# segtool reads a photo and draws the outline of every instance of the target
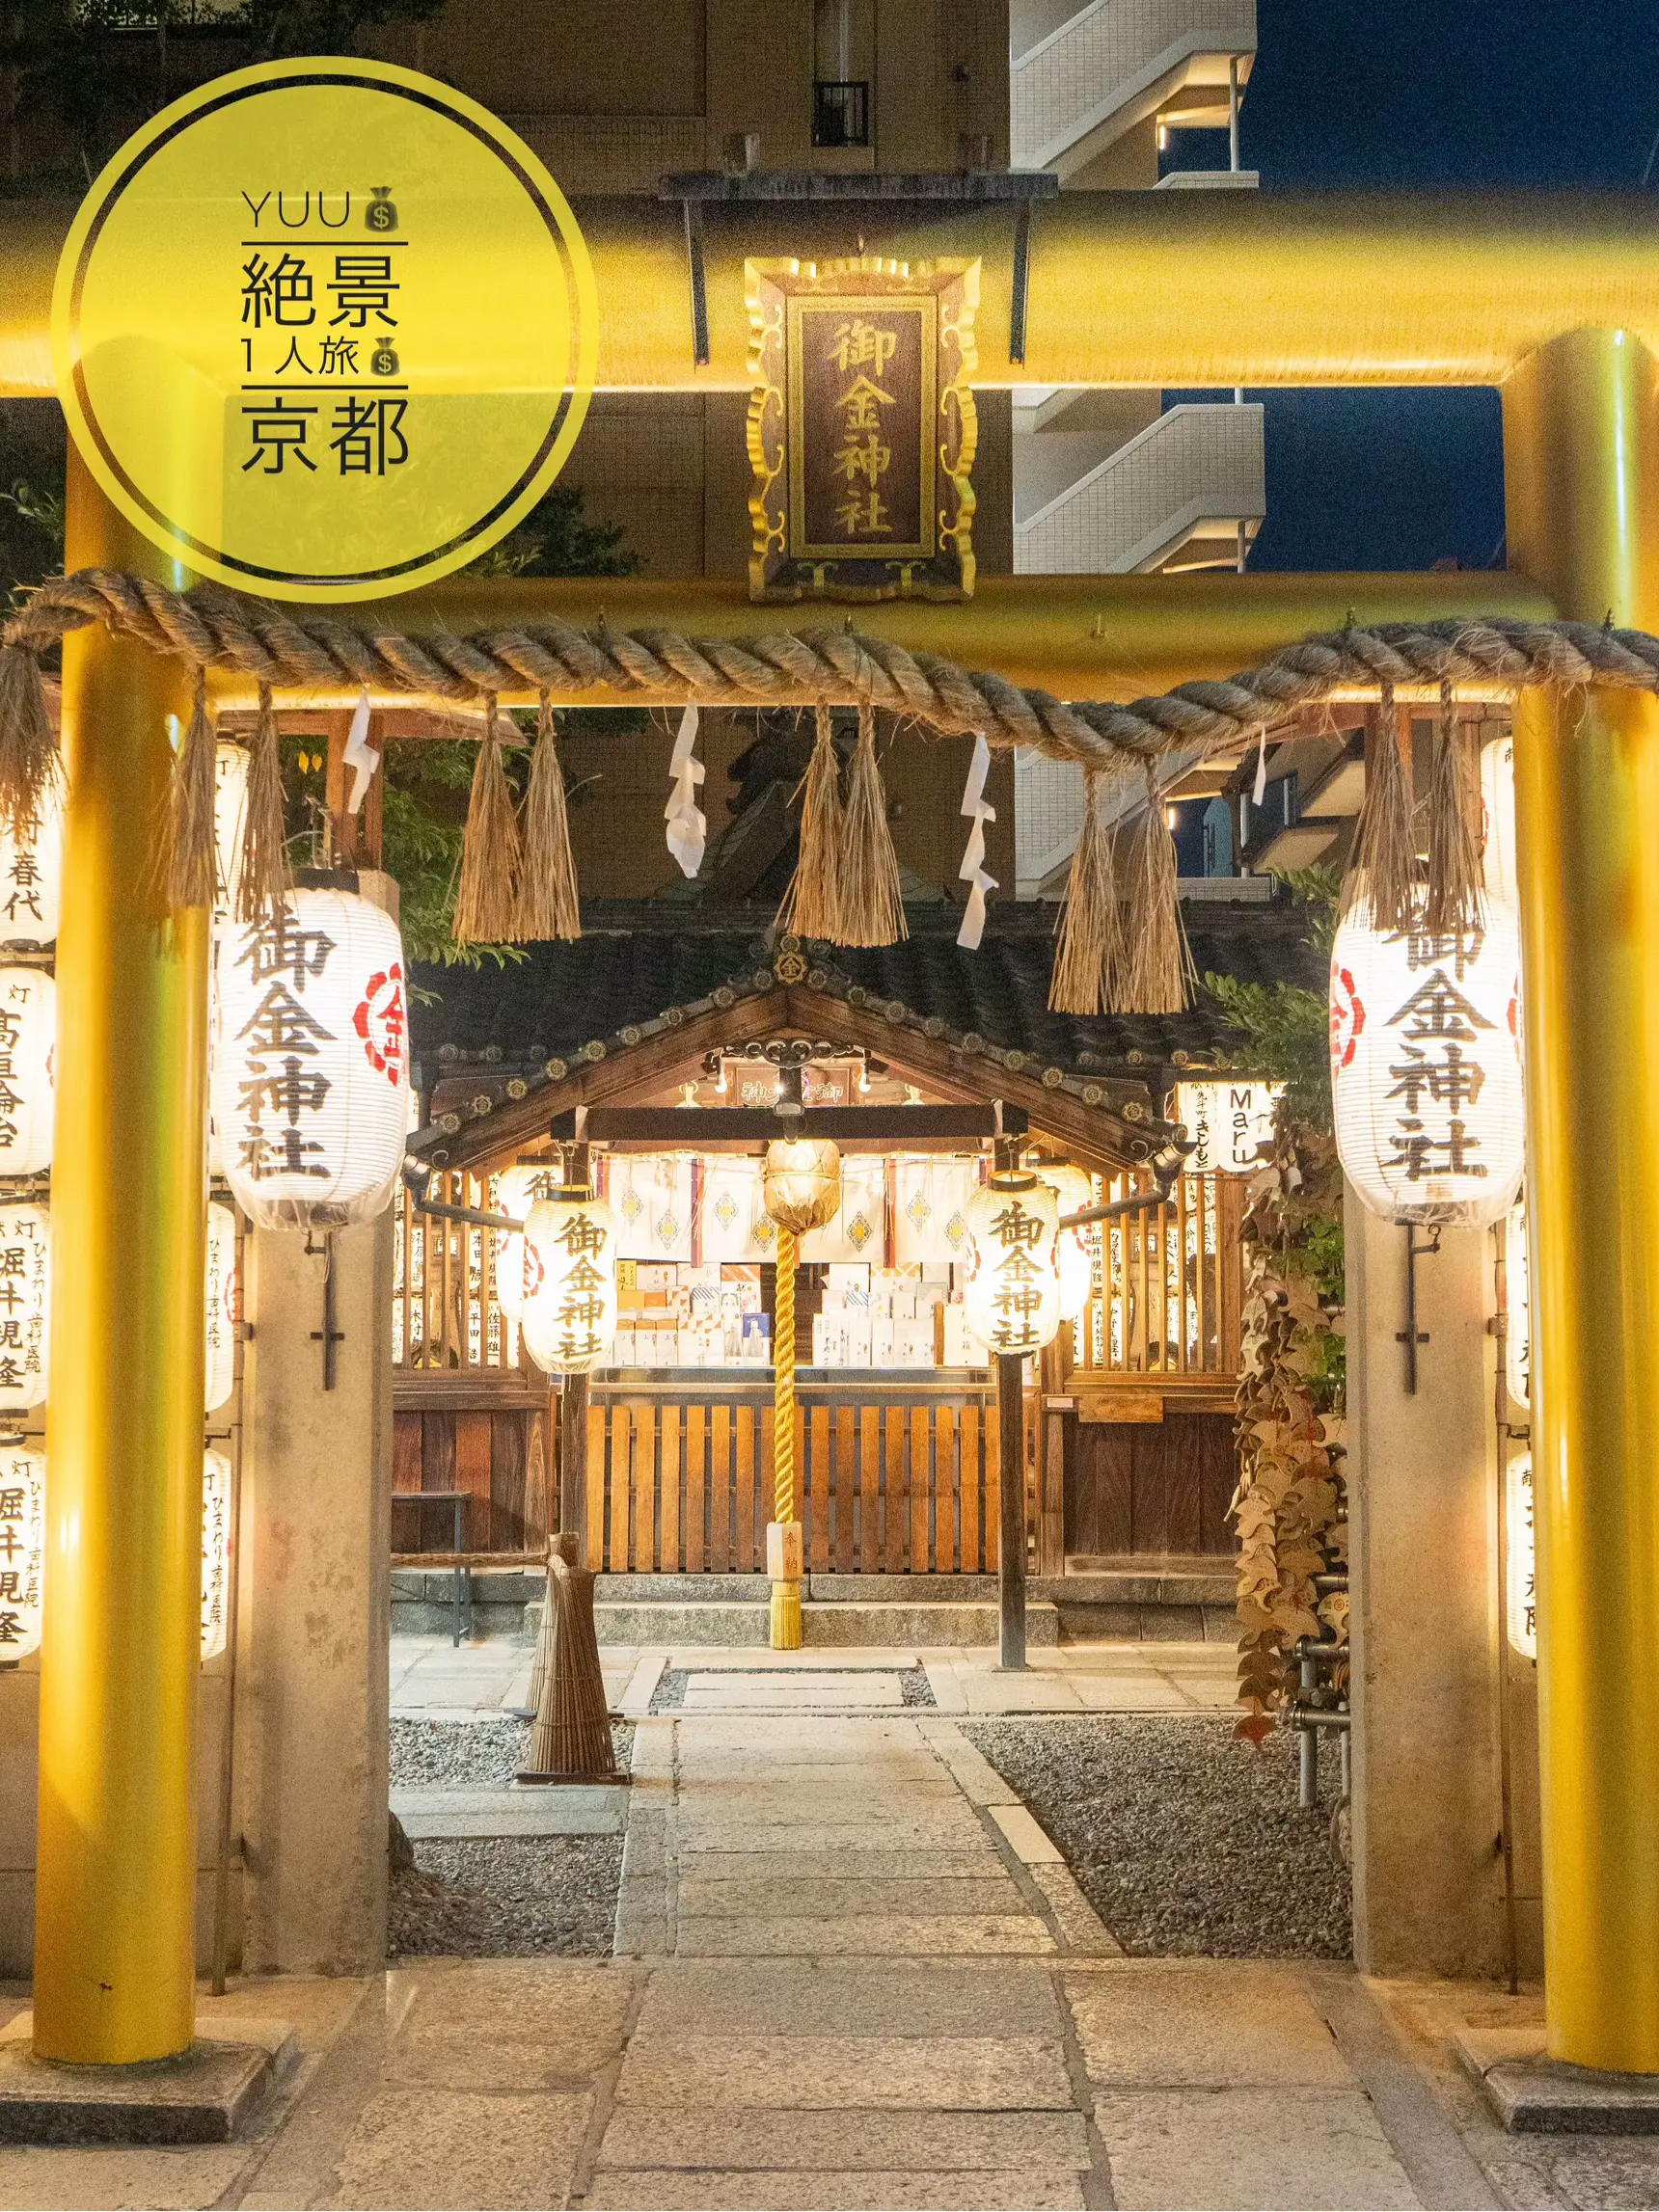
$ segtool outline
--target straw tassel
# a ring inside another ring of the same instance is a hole
[[[1110,1010],[1116,993],[1121,939],[1112,838],[1102,817],[1103,773],[1092,770],[1085,775],[1084,816],[1056,927],[1057,943],[1047,1005],[1054,1011],[1092,1016]]]
[[[1393,685],[1382,685],[1377,738],[1368,768],[1367,787],[1357,825],[1352,861],[1340,906],[1344,914],[1361,907],[1367,909],[1373,926],[1384,934],[1405,933],[1414,926],[1416,915],[1416,861],[1412,797],[1400,743]]]
[[[876,752],[875,710],[867,704],[859,707],[858,740],[850,776],[844,822],[844,848],[839,899],[839,944],[856,947],[884,946],[908,937],[898,869]]]
[[[554,715],[550,695],[544,690],[539,697],[537,734],[522,818],[522,862],[515,907],[513,934],[518,941],[573,940],[581,936],[578,885],[571,848],[564,781],[558,755]]]
[[[821,702],[815,710],[815,744],[804,780],[798,864],[777,913],[777,927],[783,931],[810,939],[840,942],[839,875],[843,835],[843,816],[830,709]]]
[[[1428,798],[1428,866],[1424,926],[1434,935],[1460,934],[1481,924],[1484,909],[1484,875],[1469,745],[1455,719],[1452,684],[1442,681],[1438,745]]]
[[[204,668],[198,667],[192,714],[184,738],[173,764],[156,850],[155,879],[170,912],[214,905],[218,877],[215,828],[216,738],[207,714]]]
[[[237,887],[236,918],[243,923],[256,923],[283,911],[290,885],[286,854],[284,800],[277,722],[270,685],[259,685],[258,716],[251,748]]]
[[[487,694],[487,724],[475,770],[465,832],[453,928],[457,944],[511,942],[515,926],[515,892],[520,870],[520,839],[511,790],[504,769],[497,696]]]
[[[1147,803],[1133,831],[1129,866],[1118,1011],[1129,1013],[1157,1014],[1183,1012],[1188,1004],[1192,963],[1180,912],[1177,856],[1153,769],[1147,769]]]
[[[62,763],[46,705],[40,666],[33,653],[21,645],[0,649],[0,828],[19,843],[26,840],[37,824],[48,794],[62,783]]]

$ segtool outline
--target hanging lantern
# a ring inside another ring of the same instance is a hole
[[[1093,1290],[1095,1259],[1095,1231],[1092,1226],[1057,1228],[1057,1258],[1061,1318],[1075,1323],[1081,1319]],[[1093,1178],[1074,1165],[1044,1165],[1040,1172],[1042,1181],[1054,1193],[1059,1216],[1074,1213],[1095,1204]]]
[[[52,1158],[54,1111],[53,1079],[56,1017],[56,987],[52,977],[39,968],[0,967],[0,1175],[30,1175],[49,1170]]]
[[[202,1593],[200,1657],[204,1662],[218,1656],[226,1649],[231,1546],[231,1518],[232,1472],[231,1459],[213,1448],[204,1454],[202,1553]]]
[[[1506,1347],[1506,1379],[1509,1396],[1522,1408],[1530,1407],[1531,1321],[1529,1227],[1524,1196],[1511,1208],[1505,1222],[1505,1260],[1507,1309]]]
[[[1518,892],[1515,793],[1512,738],[1502,738],[1483,746],[1480,760],[1484,883],[1490,895],[1513,902]]]
[[[223,1200],[210,1200],[207,1210],[205,1314],[204,1411],[212,1413],[229,1401],[234,1383],[236,1264],[236,1234],[233,1209]]]
[[[0,1443],[0,1664],[17,1661],[39,1649],[41,1640],[43,1562],[45,1536],[45,1455],[14,1438]]]
[[[768,1146],[763,1178],[763,1205],[770,1220],[798,1236],[830,1224],[840,1206],[840,1158],[835,1143],[827,1139],[775,1139]]]
[[[521,1164],[502,1172],[497,1180],[494,1210],[523,1221],[536,1200],[552,1196],[558,1187],[558,1174],[556,1166],[536,1167]],[[522,1315],[525,1274],[525,1239],[522,1231],[497,1231],[494,1236],[494,1277],[498,1303],[507,1323],[517,1325]]]
[[[221,739],[216,742],[214,813],[216,871],[214,912],[220,920],[233,913],[240,876],[250,769],[250,754],[241,744]]]
[[[1192,1174],[1213,1173],[1249,1173],[1261,1167],[1261,1149],[1273,1142],[1277,1104],[1285,1086],[1252,1079],[1178,1084],[1177,1088],[1177,1117],[1198,1147],[1187,1156],[1185,1172]]]
[[[615,1218],[610,1206],[582,1192],[559,1188],[530,1206],[524,1234],[523,1302],[519,1320],[530,1355],[546,1372],[585,1373],[608,1358],[616,1322],[615,1251],[617,1238]]]
[[[227,1178],[245,1214],[260,1228],[335,1227],[371,1219],[383,1210],[396,1187],[410,1109],[403,952],[395,923],[365,899],[343,891],[302,889],[291,894],[286,912],[227,930],[220,955],[211,1108]]]
[[[19,842],[0,831],[0,943],[12,946],[46,946],[56,941],[61,910],[64,802],[62,788],[54,783],[43,796],[40,817],[32,833]]]
[[[43,1404],[47,1393],[46,1347],[49,1262],[48,1216],[45,1206],[23,1203],[0,1204],[0,1414],[23,1412]]]
[[[1337,929],[1330,969],[1330,1041],[1336,1141],[1344,1169],[1368,1209],[1390,1221],[1427,1226],[1485,1226],[1503,1218],[1516,1195],[1525,1160],[1519,1022],[1519,947],[1514,909],[1503,900],[1490,898],[1483,922],[1467,931],[1435,937],[1420,931],[1384,935],[1353,912]]]
[[[1532,1454],[1524,1451],[1509,1463],[1506,1477],[1507,1594],[1506,1605],[1508,1635],[1512,1648],[1524,1658],[1537,1660],[1537,1617],[1535,1497]]]
[[[994,1355],[1024,1355],[1038,1351],[1054,1339],[1062,1316],[1057,1256],[1059,1208],[1053,1190],[1033,1175],[997,1175],[974,1194],[967,1210],[972,1254],[965,1303],[967,1327]]]

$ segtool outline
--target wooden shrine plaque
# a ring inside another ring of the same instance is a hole
[[[973,587],[971,471],[978,428],[968,377],[975,365],[972,326],[978,294],[978,260],[907,264],[868,256],[822,266],[789,260],[747,263],[753,379],[747,438],[754,475],[750,588],[755,600],[967,598]]]

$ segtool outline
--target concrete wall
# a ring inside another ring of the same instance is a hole
[[[1355,1953],[1364,1972],[1497,1978],[1505,1961],[1499,1723],[1502,1612],[1498,1583],[1495,1375],[1493,1238],[1488,1230],[1444,1231],[1438,1254],[1418,1260],[1419,1373],[1415,1395],[1405,1389],[1405,1230],[1369,1216],[1349,1191],[1346,1207],[1354,1738]],[[1526,1975],[1542,1971],[1538,1889],[1536,1691],[1530,1667],[1511,1654],[1509,1662],[1520,1960]]]

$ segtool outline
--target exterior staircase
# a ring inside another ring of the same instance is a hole
[[[1086,469],[1055,495],[1020,514],[1020,480],[1026,456],[1042,461],[1047,448],[1074,444],[1063,431],[1034,430],[1028,441],[1017,439],[1014,566],[1016,574],[1144,573],[1170,566],[1234,565],[1238,525],[1252,537],[1265,513],[1263,407],[1184,402],[1160,415],[1137,435]]]
[[[1230,61],[1245,75],[1257,46],[1255,0],[1094,0],[1077,10],[1070,0],[1018,0],[1012,16],[1011,98],[1012,167],[1048,170],[1063,180],[1074,175],[1120,137],[1155,113],[1175,125],[1226,123]]]

